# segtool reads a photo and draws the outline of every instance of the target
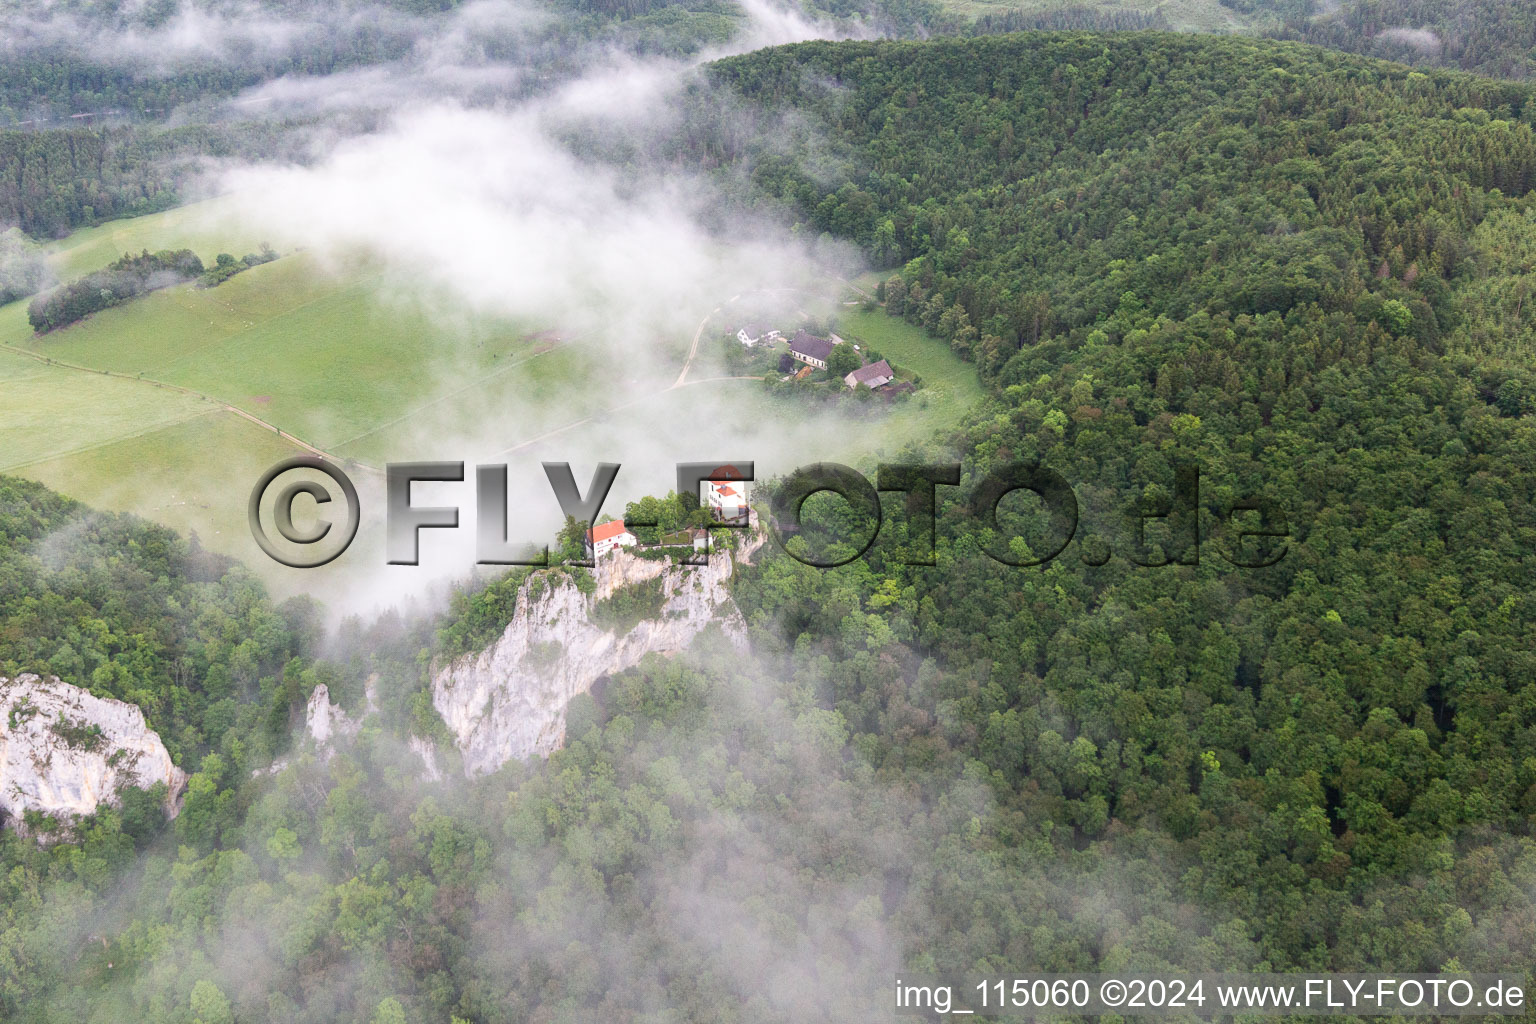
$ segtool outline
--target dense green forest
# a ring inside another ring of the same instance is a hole
[[[1167,30],[1172,28],[1160,9],[1150,13],[1118,9],[1101,10],[1090,7],[1073,5],[1034,11],[1015,10],[981,15],[965,29],[965,33],[976,35],[1029,31],[1118,31]]]
[[[0,477],[0,675],[12,678],[23,671],[54,675],[99,695],[138,704],[177,762],[194,771],[206,756],[225,759],[235,770],[266,762],[288,743],[290,701],[301,701],[302,655],[316,637],[312,606],[301,600],[277,610],[266,601],[261,585],[244,569],[163,528],[128,517],[94,513],[33,483]],[[105,863],[92,870],[123,866],[133,847],[122,847],[117,816],[109,814],[87,828],[106,828]],[[8,850],[29,857],[28,843],[7,836]]]
[[[0,65],[0,225],[18,225],[35,237],[56,237],[78,226],[160,210],[176,203],[204,158],[286,155],[300,160],[310,120],[219,123],[217,102],[277,78],[318,76],[383,66],[409,67],[418,33],[445,30],[459,4],[427,0],[417,3],[318,5],[259,4],[256,11],[313,21],[298,43],[271,51],[250,45],[182,56],[155,68],[102,59],[60,29],[34,45],[15,44]],[[1311,0],[1232,0],[1230,6],[1273,35],[1411,63],[1457,67],[1495,77],[1525,78],[1536,65],[1536,0],[1350,0],[1331,13],[1319,13]],[[565,0],[543,25],[474,36],[474,60],[512,62],[528,69],[513,91],[540,89],[581,71],[594,53],[620,51],[643,55],[686,55],[726,41],[742,26],[742,11],[725,0]],[[826,0],[807,5],[809,13],[901,37],[953,34],[978,35],[1031,30],[1166,30],[1165,15],[1082,4],[961,16],[934,0]],[[149,33],[165,29],[177,5],[77,11],[82,32]],[[8,16],[23,20],[42,15],[25,3],[15,3]]]
[[[1518,303],[1533,165],[1530,92],[1521,87],[1334,56],[1317,50],[1231,39],[1077,35],[908,44],[811,44],[728,59],[710,69],[769,118],[794,109],[822,162],[811,174],[795,148],[759,147],[738,123],[711,135],[710,155],[748,166],[755,190],[783,197],[812,226],[858,239],[876,259],[900,267],[884,287],[888,312],[915,320],[971,358],[997,398],[953,443],[965,455],[967,484],[1008,463],[1044,461],[1076,485],[1084,521],[1114,556],[1101,568],[1092,541],[1042,570],[1009,569],[980,554],[975,515],[957,496],[941,521],[940,566],[825,574],[780,560],[764,568],[765,614],[798,653],[825,631],[826,608],[881,609],[882,626],[945,666],[921,695],[847,664],[826,691],[879,773],[947,757],[990,780],[998,803],[995,855],[1028,871],[1022,838],[1052,824],[1061,849],[1134,857],[1155,834],[1180,892],[1253,941],[1257,961],[1295,967],[1517,962],[1536,934],[1529,894],[1536,787],[1530,545],[1536,538],[1532,356]],[[1212,539],[1198,556],[1169,534],[1138,547],[1129,515],[1167,510],[1178,463],[1198,465],[1205,519],[1219,525],[1242,497],[1264,497],[1286,520],[1289,552],[1269,569],[1238,571]],[[952,949],[957,967],[1030,939],[1024,903],[1014,924]],[[1470,877],[1508,900],[1465,917]],[[958,929],[974,904],[957,891]]]
[[[0,486],[0,660],[140,702],[192,779],[182,815],[159,829],[137,802],[99,815],[55,847],[0,837],[0,1017],[25,1021],[776,1021],[883,1017],[893,969],[1076,971],[1103,969],[1528,970],[1536,938],[1536,606],[1536,391],[1529,306],[1536,159],[1531,88],[1275,42],[1162,34],[1070,34],[777,47],[711,65],[695,90],[674,158],[710,166],[737,202],[858,243],[885,272],[884,303],[974,362],[990,396],[963,426],[907,453],[916,462],[962,461],[963,486],[940,489],[937,566],[905,565],[922,546],[897,494],[870,555],[839,569],[812,569],[770,547],[733,585],[754,641],[748,657],[709,634],[682,658],[652,659],[572,703],[566,749],[477,781],[430,785],[401,735],[442,736],[424,692],[427,666],[492,638],[522,576],[461,595],[444,620],[349,622],[322,649],[305,606],[272,607],[245,573],[152,526],[86,512],[30,484]],[[966,498],[988,472],[1039,460],[1073,483],[1082,514],[1078,537],[1048,566],[1007,566],[1052,546],[1010,498],[994,531]],[[316,682],[357,711],[373,676],[383,713],[352,747],[266,773]],[[1203,542],[1197,556],[1172,508],[1180,465],[1198,466]],[[1265,568],[1231,522],[1258,529],[1246,498],[1263,498],[1284,556]]]
[[[298,155],[301,124],[251,122],[227,125],[188,125],[165,129],[124,126],[46,130],[0,130],[0,224],[18,225],[35,238],[62,237],[75,227],[167,209],[182,199],[182,190],[199,170],[199,160],[238,157]]]
[[[178,107],[227,96],[283,75],[324,75],[408,56],[413,39],[406,32],[357,32],[315,31],[315,50],[244,65],[210,58],[196,62],[196,66],[172,68],[168,74],[144,74],[142,70],[119,63],[105,63],[59,45],[28,51],[0,65],[0,127],[44,125],[84,115],[103,120],[127,122],[159,122]]]
[[[302,45],[286,49],[186,56],[150,70],[132,63],[108,62],[61,41],[16,47],[0,65],[0,225],[19,225],[35,238],[57,237],[78,226],[160,210],[176,203],[205,159],[281,155],[303,160],[305,135],[316,127],[311,118],[226,122],[217,118],[218,102],[284,76],[302,78],[386,66],[409,68],[418,32],[443,31],[459,5],[428,0],[421,4],[345,5],[341,8],[272,5],[271,13],[315,20]],[[1330,14],[1319,14],[1309,0],[1233,2],[1272,35],[1412,63],[1458,67],[1494,77],[1525,78],[1536,65],[1536,0],[1352,0]],[[542,89],[580,72],[597,52],[682,56],[725,42],[743,25],[742,11],[727,0],[564,0],[559,16],[534,27],[474,36],[473,60],[517,63],[529,72],[481,101]],[[809,13],[899,37],[939,34],[977,35],[1038,30],[1158,30],[1170,27],[1165,15],[1078,4],[962,17],[934,0],[828,0],[807,5]],[[83,12],[88,30],[143,32],[164,28],[166,13],[153,6],[140,12]]]
[[[1114,37],[1034,35],[927,44],[803,44],[714,64],[713,83],[738,89],[755,106],[711,124],[714,100],[706,99],[688,146],[694,158],[746,169],[745,202],[763,193],[781,198],[814,228],[857,240],[877,263],[901,269],[887,286],[888,309],[930,327],[977,363],[984,379],[1003,384],[1008,360],[1054,334],[1081,330],[1123,310],[1152,321],[1188,319],[1195,311],[1289,318],[1313,305],[1441,349],[1459,332],[1502,333],[1504,356],[1522,355],[1518,321],[1467,317],[1454,292],[1477,286],[1518,230],[1536,168],[1528,90],[1512,84],[1332,57],[1322,51],[1246,40],[1143,34]],[[766,131],[790,110],[818,114],[789,145]],[[833,92],[802,72],[806,64],[845,88]],[[911,59],[901,66],[882,59],[887,45]],[[800,159],[813,144],[820,165]]]
[[[1536,72],[1536,3],[1531,0],[1348,0],[1329,13],[1311,17],[1310,0],[1305,8],[1276,8],[1269,12],[1284,19],[1284,27],[1270,30],[1275,36],[1411,63],[1457,68],[1494,77],[1524,79]]]

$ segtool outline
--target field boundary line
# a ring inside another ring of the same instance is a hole
[[[194,410],[175,418],[151,426],[106,438],[73,448],[17,463],[0,466],[0,473],[11,473],[46,463],[70,458],[187,423],[193,420],[223,412],[219,407]]]
[[[245,410],[195,389],[136,374],[119,371],[93,368],[48,356],[41,353],[12,345],[0,343],[0,349],[28,356],[45,364],[97,375],[106,376],[166,389],[206,401],[273,432],[311,454],[339,463],[345,460]],[[366,471],[382,475],[382,471],[355,460],[350,460],[351,464]]]

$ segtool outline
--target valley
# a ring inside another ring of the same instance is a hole
[[[88,318],[36,335],[24,299],[0,310],[0,731],[0,1018],[31,1024],[764,1024],[891,1019],[892,976],[1499,974],[1530,990],[1536,918],[1536,88],[1527,82],[1536,0],[1185,0],[1078,4],[686,0],[526,7],[511,0],[189,0],[101,7],[1,0],[0,116],[0,288],[11,297],[145,250],[279,254],[201,289],[185,254],[156,255],[76,289],[49,309]],[[244,507],[259,472],[299,451],[325,452],[356,480],[365,514],[356,545],[326,569],[288,571],[254,549]],[[474,566],[477,479],[421,481],[405,496],[417,510],[457,508],[458,528],[420,530],[421,566],[385,565],[382,465],[407,460],[508,463],[507,539],[549,537],[555,566]],[[835,494],[789,495],[772,477],[820,461],[957,467],[932,488],[883,492],[874,542],[857,548],[867,517]],[[540,462],[567,462],[582,494],[595,462],[623,464],[597,522],[564,521]],[[1069,482],[1075,519],[1056,558],[1036,560],[1055,526],[1021,482],[1044,470]],[[694,504],[672,495],[678,463],[751,460],[758,476],[745,496],[733,474]],[[701,567],[676,562],[720,523],[759,527]],[[856,557],[830,568],[795,557],[821,544]],[[799,514],[799,538],[765,538]]]
[[[103,509],[133,512],[196,536],[211,549],[238,557],[263,574],[280,593],[344,590],[375,566],[327,569],[320,581],[269,562],[252,541],[245,520],[245,495],[267,465],[303,451],[320,452],[377,483],[385,463],[418,459],[611,460],[632,466],[614,500],[637,498],[669,478],[667,459],[653,457],[654,438],[631,428],[646,423],[673,438],[738,436],[767,472],[786,472],[815,455],[863,463],[957,422],[980,397],[971,369],[944,346],[898,320],[841,306],[831,308],[923,373],[948,382],[918,402],[892,408],[873,423],[839,425],[842,413],[800,410],[764,395],[757,379],[731,379],[707,357],[689,359],[687,338],[637,334],[618,350],[553,325],[449,312],[448,297],[407,287],[383,265],[360,255],[339,264],[291,242],[278,260],[243,272],[215,288],[181,285],[156,291],[56,331],[35,335],[26,322],[24,300],[0,308],[0,428],[8,439],[0,470],[34,479]],[[211,265],[214,252],[252,249],[269,240],[214,201],[83,230],[47,246],[49,263],[61,280],[94,269],[125,251],[191,246]],[[723,330],[734,309],[724,300],[696,325],[695,336]],[[379,524],[369,521],[364,540],[377,546]],[[809,445],[813,433],[838,439]]]

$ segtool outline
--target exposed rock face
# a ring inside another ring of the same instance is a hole
[[[0,677],[0,808],[8,825],[19,828],[25,810],[35,810],[66,820],[94,813],[102,803],[117,806],[120,786],[147,788],[164,781],[169,789],[165,813],[174,818],[187,775],[174,765],[159,736],[148,728],[141,710],[135,705],[100,697],[56,679],[24,674],[13,680]]]
[[[554,573],[535,574],[521,587],[514,615],[500,639],[480,654],[463,656],[437,671],[432,684],[433,703],[454,736],[469,777],[490,773],[510,760],[547,755],[564,743],[566,706],[574,695],[588,691],[599,678],[635,666],[647,652],[672,653],[682,650],[711,623],[718,623],[733,642],[745,647],[746,625],[726,586],[734,565],[731,553],[711,554],[708,565],[693,567],[642,558],[621,548],[598,560],[595,592],[585,596],[570,576]],[[660,576],[665,600],[661,617],[642,621],[620,636],[605,630],[589,620],[594,606],[622,587],[652,580]],[[761,533],[736,556],[747,557],[763,542]]]
[[[318,747],[325,748],[331,744],[333,737],[350,738],[357,733],[360,723],[353,722],[339,706],[330,702],[328,687],[323,683],[316,686],[309,698],[306,709],[306,729]]]
[[[360,720],[352,718],[338,705],[330,702],[328,687],[324,684],[318,684],[311,694],[306,707],[306,732],[313,741],[321,761],[329,761],[337,749],[356,737],[365,721],[378,713],[377,690],[378,675],[371,675],[365,685],[366,704]],[[425,776],[429,781],[440,782],[443,778],[435,747],[431,741],[413,735],[408,737],[408,749],[421,759]],[[284,759],[273,764],[267,773],[274,774],[286,767],[288,762]]]
[[[350,718],[340,706],[330,702],[328,686],[319,683],[311,693],[306,705],[305,732],[312,740],[322,762],[328,761],[334,754],[338,741],[351,739],[358,733],[361,723]],[[268,767],[252,769],[251,777],[275,776],[287,768],[291,762],[289,757],[276,758]],[[377,673],[367,679],[365,693],[368,704],[364,712],[364,717],[376,711],[375,694]]]
[[[412,735],[408,741],[408,748],[422,759],[425,770],[425,777],[432,782],[441,782],[443,778],[442,771],[438,764],[436,749],[431,741]]]

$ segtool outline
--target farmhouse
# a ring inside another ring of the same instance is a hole
[[[706,481],[706,497],[707,505],[714,519],[721,522],[738,523],[747,521],[750,515],[745,486],[742,482]]]
[[[600,524],[588,532],[588,546],[594,559],[600,558],[615,548],[636,546],[639,538],[627,529],[623,520],[616,520],[608,523]]]
[[[833,341],[812,335],[799,329],[790,343],[790,353],[793,358],[815,368],[822,369],[827,368],[827,359],[835,345]]]
[[[847,387],[855,388],[862,384],[872,389],[876,389],[884,386],[894,379],[894,373],[887,360],[881,360],[864,366],[850,373],[844,377],[844,382]]]
[[[736,337],[741,344],[749,348],[761,343],[769,342],[780,337],[780,332],[765,325],[756,323],[750,323],[740,327],[736,333]]]

